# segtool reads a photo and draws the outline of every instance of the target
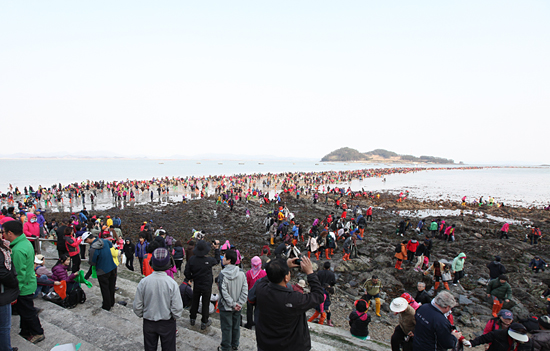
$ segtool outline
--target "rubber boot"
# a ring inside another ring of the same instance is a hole
[[[328,260],[332,259],[329,257],[329,249],[325,249],[325,256],[327,260]]]
[[[497,302],[493,302],[493,317],[497,318],[496,317],[497,315],[500,309],[499,310],[500,304]]]
[[[320,254],[318,250],[315,254],[316,259],[319,260],[319,259]]]
[[[274,238],[271,238],[271,245],[274,245]]]
[[[332,320],[327,320],[327,326],[334,327],[334,326],[331,321]]]
[[[376,310],[376,314],[379,318],[381,315],[380,316],[381,303],[380,298],[375,298]]]
[[[446,290],[450,290],[448,283],[449,282],[445,282],[443,283]]]
[[[334,254],[334,249],[331,248],[330,251],[330,255],[333,256]]]
[[[347,261],[351,259],[349,259],[349,254],[345,254],[342,259],[343,261]]]
[[[497,305],[496,310],[497,311],[495,311],[498,317],[498,314],[502,308],[503,304],[504,303],[498,303],[497,301],[496,307]]]
[[[312,252],[308,251],[308,258],[311,258],[311,253]]]
[[[402,270],[401,265],[402,265],[402,261],[398,260],[396,263],[395,268],[399,270]]]
[[[314,322],[312,321],[320,315],[321,314],[317,311],[315,311],[315,312],[308,320],[308,322]]]
[[[302,242],[304,242],[304,237],[305,236],[301,235]]]
[[[319,324],[323,325],[326,318],[326,314],[324,311],[321,315],[320,319],[319,320]]]
[[[434,291],[438,292],[437,291],[439,287],[440,283],[441,282],[435,282],[434,287]]]

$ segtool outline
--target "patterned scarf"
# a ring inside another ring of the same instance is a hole
[[[4,239],[1,239],[4,245],[0,246],[0,251],[3,253],[4,257],[4,263],[5,267],[9,270],[11,270],[11,250],[9,249],[10,245],[10,242]]]

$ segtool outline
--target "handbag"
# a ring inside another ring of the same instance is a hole
[[[449,281],[453,280],[452,279],[452,276],[450,272],[444,272],[446,273],[442,273],[442,279],[444,282]]]

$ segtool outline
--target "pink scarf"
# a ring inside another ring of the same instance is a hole
[[[360,320],[365,321],[367,320],[368,316],[366,311],[364,312],[362,312],[356,311],[357,315],[359,316]]]

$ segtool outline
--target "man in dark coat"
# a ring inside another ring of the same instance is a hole
[[[311,341],[305,312],[321,304],[324,298],[324,292],[318,277],[314,274],[311,262],[308,257],[302,257],[300,265],[302,271],[306,274],[312,293],[306,294],[294,291],[288,284],[291,276],[290,269],[299,266],[294,263],[298,258],[293,258],[288,260],[278,259],[270,261],[266,266],[267,277],[260,279],[249,292],[249,301],[256,304],[256,340],[259,351],[275,351],[284,350],[305,351],[311,349]]]
[[[498,329],[482,335],[470,341],[472,347],[484,344],[491,344],[487,351],[525,351],[532,350],[531,341],[530,341],[525,328],[521,323],[512,323],[508,329]]]
[[[190,313],[190,325],[195,326],[196,316],[198,311],[199,301],[202,295],[202,307],[201,330],[203,330],[211,324],[209,317],[209,303],[211,296],[213,280],[212,267],[220,263],[219,241],[216,240],[213,246],[215,250],[214,257],[206,257],[210,250],[210,244],[203,240],[199,240],[196,245],[193,251],[194,255],[188,260],[184,272],[185,278],[193,282],[193,298]]]
[[[497,278],[501,275],[506,273],[506,268],[502,265],[500,256],[495,256],[495,260],[487,264],[487,268],[489,269],[490,273],[490,279],[492,280]]]
[[[461,333],[452,330],[451,325],[445,314],[449,312],[456,304],[454,296],[445,290],[437,295],[431,303],[420,306],[417,310],[415,315],[416,323],[414,334],[413,349],[415,351],[435,350],[440,351],[454,348],[457,344],[458,340],[461,336]]]

